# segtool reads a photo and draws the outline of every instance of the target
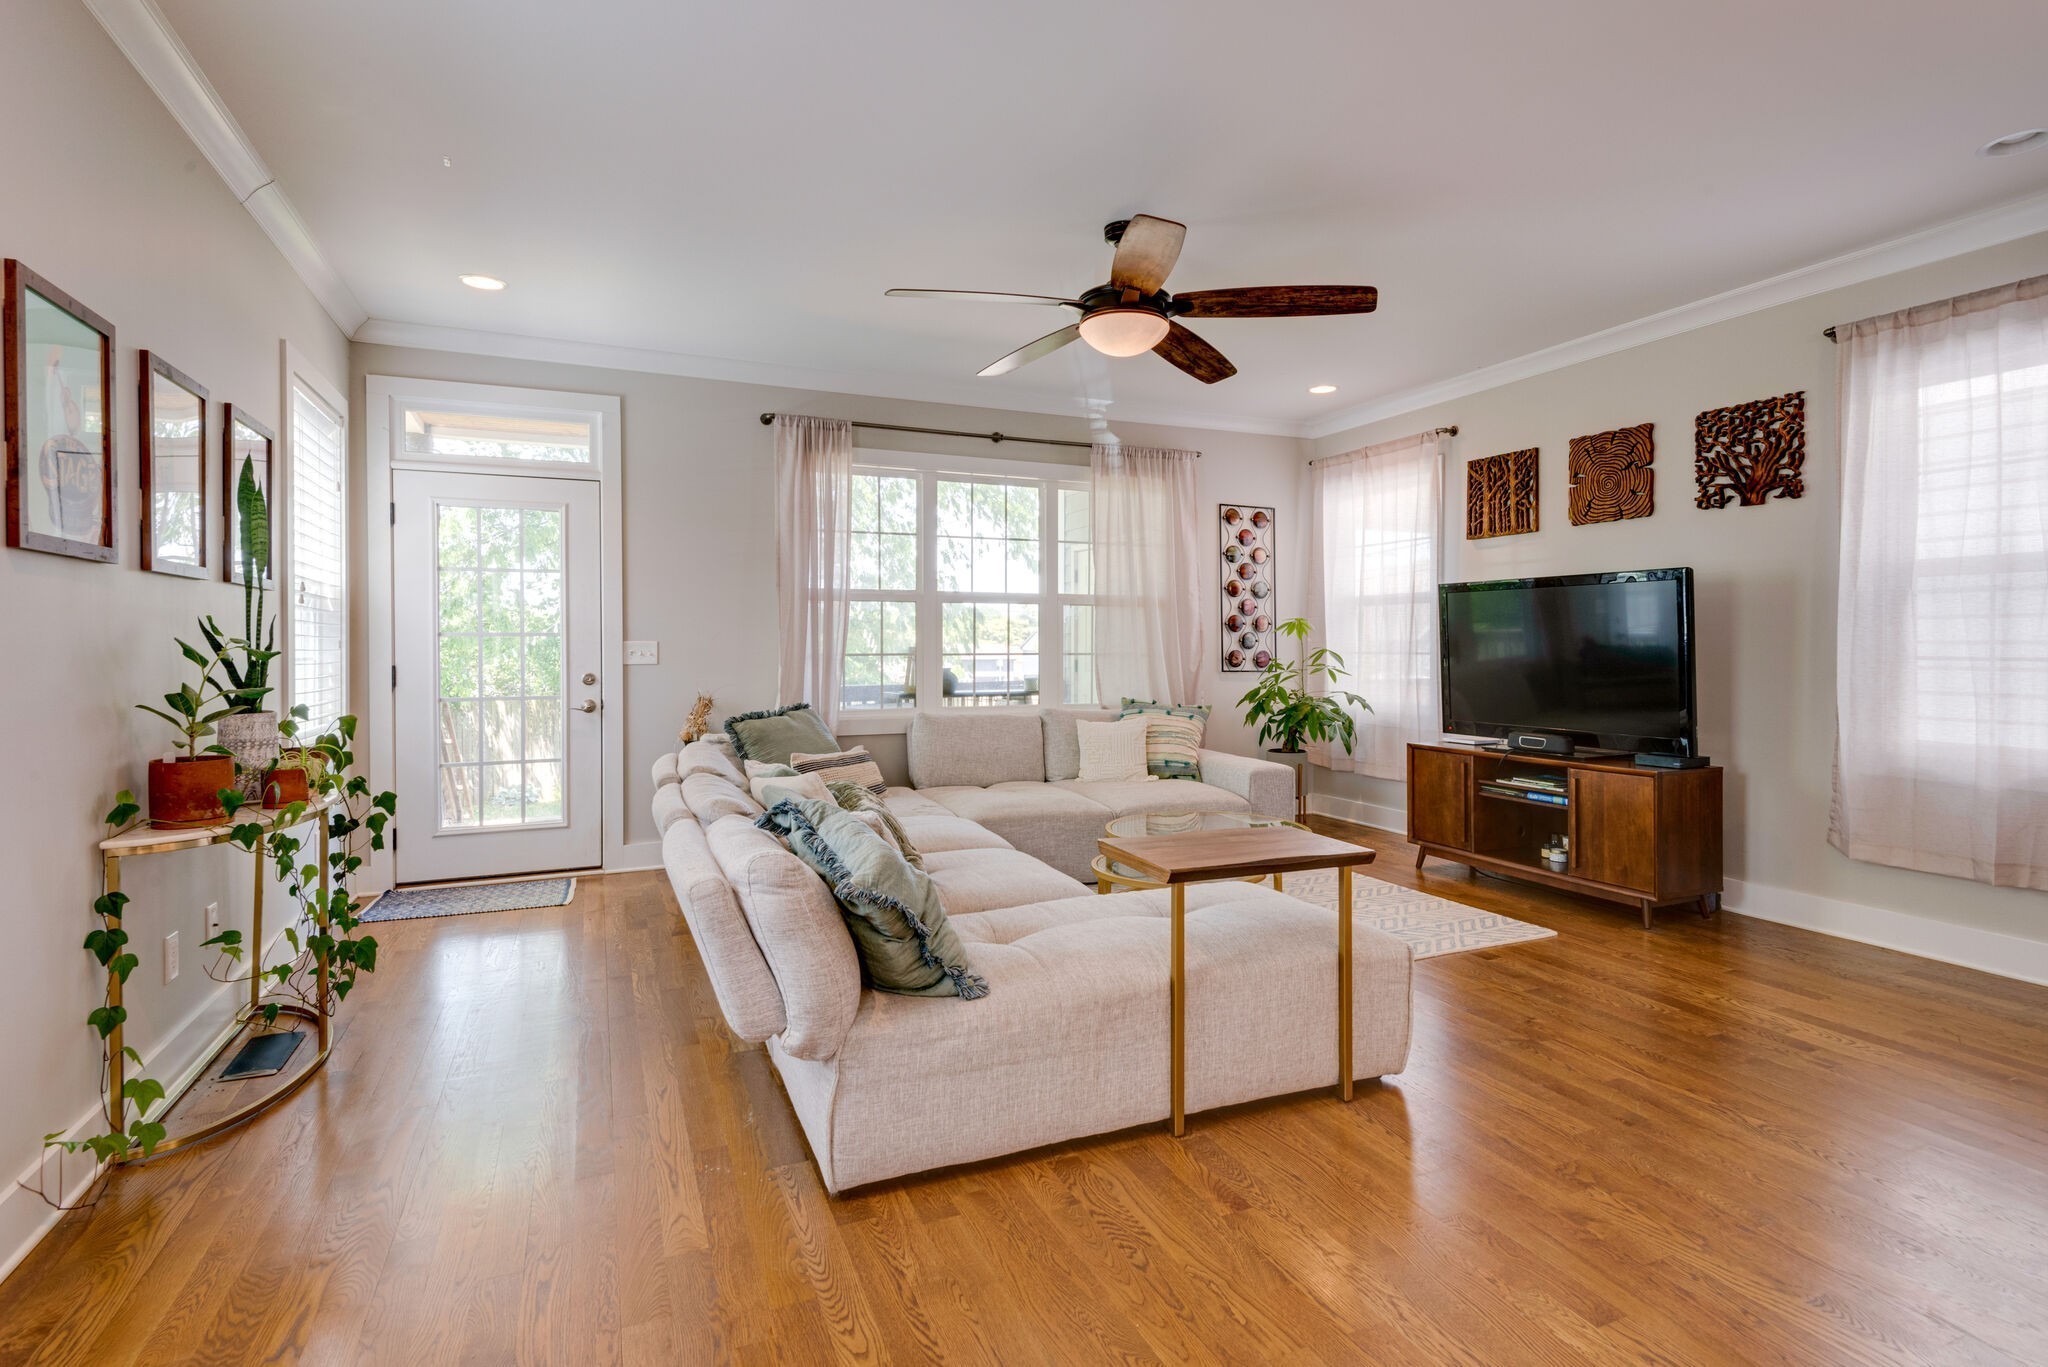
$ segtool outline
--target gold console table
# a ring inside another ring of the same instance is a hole
[[[235,1012],[235,1025],[176,1090],[165,1094],[159,1115],[167,1115],[264,1010],[263,933],[267,860],[263,845],[270,835],[312,821],[317,825],[318,885],[322,896],[316,922],[324,931],[329,877],[330,838],[327,817],[333,801],[307,803],[294,820],[284,810],[249,813],[251,819],[189,829],[157,829],[145,825],[99,842],[106,893],[120,892],[123,860],[229,844],[237,826],[260,824],[264,835],[251,855],[254,869],[252,926],[247,946],[249,1001]],[[210,1139],[287,1099],[327,1063],[331,1049],[331,1009],[328,960],[324,951],[315,951],[317,1010],[296,1002],[276,1002],[277,1011],[314,1022],[318,1047],[315,1056],[284,1084],[187,1134],[168,1136],[152,1148],[151,1158]],[[125,1134],[123,1025],[116,1025],[106,1039],[108,1080],[107,1115],[114,1133]],[[109,970],[108,1006],[122,1006],[123,985],[119,975]],[[139,1161],[144,1155],[132,1148],[117,1162]],[[120,927],[119,918],[106,918],[108,929]]]

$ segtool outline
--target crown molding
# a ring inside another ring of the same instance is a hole
[[[376,319],[371,319],[354,333],[356,342],[742,383],[771,387],[1083,419],[1101,418],[1126,423],[1300,438],[1304,426],[1287,420],[1214,414],[1104,402],[1027,390],[992,391],[974,384],[894,373],[810,368],[585,342]]]
[[[326,257],[235,119],[153,0],[83,0],[132,65],[345,335],[352,335],[367,320],[367,312]]]
[[[1441,381],[1386,395],[1304,425],[1307,438],[1322,438],[1815,295],[2048,231],[2048,193],[2031,196],[1534,352]]]

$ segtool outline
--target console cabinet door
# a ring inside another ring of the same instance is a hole
[[[1471,756],[1413,747],[1409,749],[1408,838],[1412,841],[1463,850],[1470,847]]]
[[[1653,895],[1657,887],[1657,861],[1655,775],[1597,769],[1572,769],[1570,780],[1570,869],[1576,876]]]

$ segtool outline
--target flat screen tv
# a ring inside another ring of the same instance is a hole
[[[1449,584],[1440,586],[1442,719],[1447,734],[1500,738],[1521,730],[1568,737],[1576,746],[1666,756],[1697,755],[1692,574],[1690,567]]]

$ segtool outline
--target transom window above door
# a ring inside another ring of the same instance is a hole
[[[594,425],[587,420],[551,415],[408,406],[403,411],[402,455],[425,461],[445,461],[587,466],[594,462]]]
[[[925,707],[1003,706],[1093,702],[1092,577],[1088,553],[1088,493],[1086,469],[987,461],[965,471],[929,458],[869,452],[857,455],[850,507],[849,619],[841,682],[841,712],[866,715],[870,723]]]

